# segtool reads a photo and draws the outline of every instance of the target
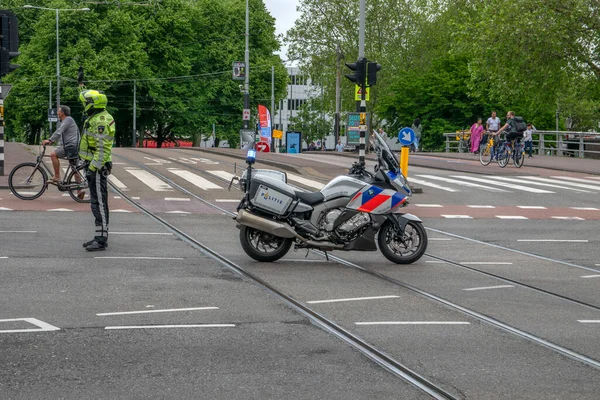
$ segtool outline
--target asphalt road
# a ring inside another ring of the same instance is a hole
[[[241,163],[236,158],[191,150],[116,151],[114,176],[127,195],[223,256],[356,334],[459,398],[597,398],[600,325],[598,293],[600,258],[597,248],[600,213],[596,208],[600,181],[594,175],[530,169],[504,169],[501,176],[411,166],[409,174],[425,192],[414,196],[407,210],[423,218],[431,240],[425,257],[410,266],[393,265],[377,252],[332,253],[343,260],[326,260],[322,254],[292,251],[277,263],[254,263],[241,249],[235,224],[227,212],[234,210],[240,191],[228,191],[225,181]],[[197,251],[113,193],[110,207],[123,211],[111,214],[111,241],[108,251],[98,254],[84,252],[80,243],[91,234],[91,216],[86,212],[47,212],[42,198],[36,211],[19,212],[19,203],[2,190],[0,207],[16,210],[0,214],[0,264],[3,306],[0,316],[0,348],[8,366],[0,371],[0,391],[11,398],[418,398],[424,394],[314,325],[264,290]],[[346,159],[304,155],[310,167],[285,168],[289,182],[305,190],[315,190],[349,164]],[[146,167],[171,179],[175,186],[143,172]],[[222,209],[217,209],[177,189],[177,184]],[[11,330],[41,329],[34,324],[61,329],[37,332],[5,332]],[[72,200],[56,196],[55,202],[75,211]],[[485,172],[500,168],[490,165]]]

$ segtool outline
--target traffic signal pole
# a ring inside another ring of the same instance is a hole
[[[357,111],[360,112],[360,121],[361,121],[359,129],[359,162],[363,167],[365,164],[365,150],[366,122],[366,73],[365,68],[362,73],[363,79],[358,83],[361,89],[361,98],[360,102],[357,102]],[[365,0],[360,0],[359,13],[359,47],[358,56],[359,60],[366,60],[364,55],[365,39]],[[366,63],[360,63],[359,68],[364,68]]]

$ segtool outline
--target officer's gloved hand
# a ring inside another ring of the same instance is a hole
[[[111,173],[112,169],[112,162],[108,162],[102,167],[101,172],[104,177],[108,177]]]

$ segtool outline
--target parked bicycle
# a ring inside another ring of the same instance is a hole
[[[469,152],[470,146],[470,131],[466,130],[462,130],[464,131],[457,131],[456,139],[458,142],[458,150],[460,153]]]
[[[479,155],[480,163],[485,166],[489,165],[492,160],[496,158],[495,156],[496,154],[494,144],[495,139],[493,135],[489,134],[485,136],[489,137],[486,143],[481,142],[479,150]]]
[[[68,192],[71,198],[80,203],[90,203],[90,197],[86,175],[87,164],[81,163],[78,157],[74,158],[68,159],[68,166],[62,180],[57,182],[47,179],[54,174],[44,162],[42,158],[50,156],[45,156],[46,146],[42,146],[43,148],[38,156],[36,163],[28,162],[17,165],[10,173],[8,181],[10,189],[15,196],[23,200],[33,200],[39,198],[46,190],[49,184],[56,185],[59,191],[64,192]]]

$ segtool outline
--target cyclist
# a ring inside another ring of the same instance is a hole
[[[506,138],[507,143],[509,147],[514,139],[519,139],[523,138],[523,133],[517,131],[514,120],[515,114],[513,111],[507,111],[507,121],[505,125],[495,134],[498,135],[504,131],[507,131]]]
[[[85,90],[80,93],[79,98],[83,105],[88,117],[84,122],[82,139],[80,145],[79,156],[90,163],[86,176],[89,184],[92,212],[95,218],[96,234],[94,239],[83,244],[87,251],[94,251],[105,250],[108,244],[108,234],[109,212],[107,201],[108,196],[107,189],[107,178],[112,168],[111,153],[115,132],[115,122],[113,117],[106,111],[107,101],[106,95],[96,90]]]
[[[59,158],[63,159],[76,157],[79,140],[79,129],[73,118],[70,115],[70,108],[65,105],[61,105],[58,109],[57,113],[61,123],[60,127],[52,134],[50,138],[42,141],[42,145],[47,145],[58,142],[59,146],[50,154],[54,171],[54,176],[50,179],[56,183],[60,182],[60,163]]]

